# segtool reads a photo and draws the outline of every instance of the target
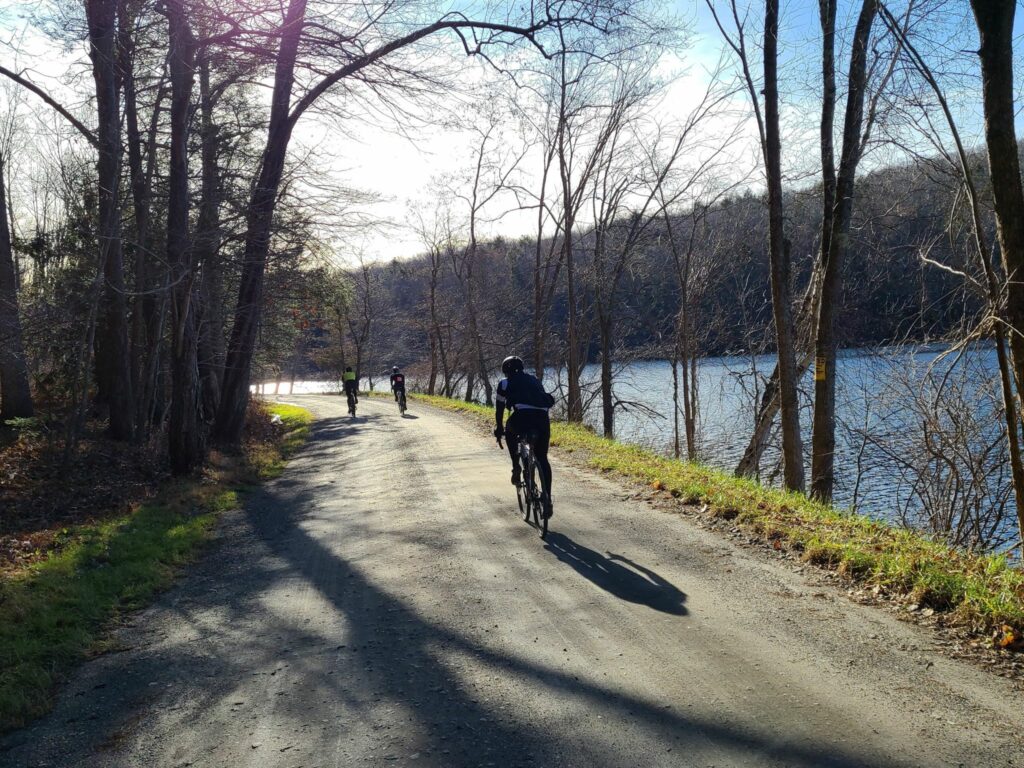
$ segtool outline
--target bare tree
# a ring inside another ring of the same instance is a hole
[[[741,17],[735,0],[728,0],[735,31],[727,32],[712,0],[707,1],[719,30],[737,57],[756,120],[766,176],[769,221],[768,252],[771,276],[772,303],[779,374],[779,396],[782,430],[784,482],[787,489],[804,491],[803,447],[800,427],[795,335],[792,312],[790,247],[784,232],[784,216],[778,83],[778,0],[765,0],[765,15],[763,45],[763,83],[759,90],[752,74],[746,39],[745,22]],[[763,95],[763,115],[760,97],[759,92]]]
[[[18,282],[11,244],[9,221],[9,210],[6,197],[5,147],[0,147],[0,421],[20,417],[31,417],[34,412],[22,334],[17,292]]]
[[[107,390],[110,418],[110,433],[115,439],[128,440],[134,436],[134,404],[131,385],[130,354],[122,243],[120,182],[122,148],[120,82],[118,70],[118,0],[85,0],[89,43],[96,97],[98,157],[97,164],[99,221],[98,238],[104,271],[105,289],[102,332],[97,336],[97,377],[102,390]]]
[[[172,471],[178,474],[189,472],[204,461],[205,441],[201,423],[198,360],[198,333],[196,317],[197,289],[192,261],[189,220],[188,159],[187,143],[192,91],[194,84],[196,41],[188,20],[183,0],[167,0],[165,5],[169,30],[169,49],[168,56],[171,86],[170,133],[170,161],[168,185],[167,254],[172,291],[171,386],[169,453]]]
[[[292,104],[297,62],[305,25],[307,0],[290,0],[283,18],[275,64],[274,89],[266,143],[249,208],[245,258],[234,323],[228,347],[223,398],[214,429],[214,436],[220,443],[237,443],[240,437],[248,399],[250,370],[260,315],[264,272],[269,246],[271,222],[290,138],[296,122],[335,86],[375,66],[385,67],[389,58],[431,36],[447,32],[457,35],[467,54],[487,56],[487,49],[493,44],[507,44],[521,38],[545,53],[540,37],[547,29],[558,31],[569,25],[583,25],[599,34],[621,10],[613,5],[607,8],[587,3],[533,6],[525,10],[523,24],[471,19],[453,14],[384,41],[370,50],[359,44],[359,33],[336,37],[334,48],[315,45],[321,57],[337,54],[338,67],[319,77]],[[357,9],[352,20],[370,36],[387,36],[387,14],[362,17]],[[323,72],[323,63],[315,71]]]
[[[840,300],[841,278],[853,208],[856,173],[863,147],[862,130],[867,83],[869,40],[878,5],[876,0],[864,0],[854,34],[850,59],[842,148],[837,178],[832,157],[832,113],[835,95],[834,72],[834,52],[827,50],[834,42],[835,7],[825,10],[827,0],[823,0],[822,23],[826,47],[823,67],[826,97],[821,126],[825,206],[822,230],[822,270],[815,339],[815,389],[812,446],[812,475],[811,492],[814,497],[826,501],[831,500],[834,482],[836,358],[835,318]],[[831,201],[834,208],[826,210]]]

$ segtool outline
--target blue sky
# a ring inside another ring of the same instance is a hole
[[[397,220],[404,219],[409,201],[425,197],[432,178],[441,173],[458,171],[465,160],[466,137],[449,131],[436,131],[414,144],[387,131],[371,130],[342,141],[332,140],[328,129],[310,124],[304,132],[309,143],[347,148],[322,158],[345,183],[368,188],[390,201],[379,210]],[[790,118],[785,155],[790,164],[802,163],[813,171],[817,130],[816,99],[820,84],[819,20],[816,0],[783,0],[781,16],[782,97]],[[670,92],[665,109],[685,111],[688,92],[699,89],[701,72],[715,64],[722,48],[720,35],[703,0],[676,0],[675,12],[693,22],[695,35],[686,57],[689,79]],[[949,4],[943,18],[928,18],[932,53],[939,59],[944,47],[966,73],[976,72],[976,63],[969,51],[976,43],[967,1]],[[55,52],[53,56],[21,58],[18,65],[32,64],[37,70],[35,78],[58,94],[62,91],[61,77],[68,67]],[[388,256],[406,254],[418,247],[413,235],[392,231],[388,236],[364,243],[369,255]],[[20,17],[26,9],[36,9],[39,4],[0,0],[0,39],[9,40],[24,23]],[[980,96],[969,87],[960,94],[961,119],[969,140],[978,141],[980,129]],[[859,13],[860,0],[840,0],[837,23],[840,40],[845,40]],[[751,43],[756,41],[763,18],[763,2],[750,1]],[[512,219],[503,220],[501,230],[513,235],[526,228]],[[13,65],[10,50],[0,46],[0,63]],[[908,0],[895,0],[889,4],[896,13]],[[1024,30],[1024,11],[1020,11],[1015,25]],[[840,74],[845,67],[841,49],[839,65]],[[802,175],[804,168],[794,167],[794,177]],[[83,96],[66,96],[72,103]],[[746,102],[739,100],[736,105],[740,110]]]

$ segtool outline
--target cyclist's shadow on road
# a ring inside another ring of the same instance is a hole
[[[547,535],[545,548],[590,581],[618,598],[634,603],[644,605],[661,612],[682,616],[688,613],[685,606],[686,594],[653,571],[630,560],[623,556],[608,552],[605,556],[579,544],[564,534],[552,532]]]

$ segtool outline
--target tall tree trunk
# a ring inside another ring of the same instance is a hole
[[[224,330],[224,288],[220,251],[220,173],[217,150],[217,128],[213,119],[214,105],[210,87],[210,70],[208,57],[204,55],[199,65],[201,129],[200,141],[202,170],[201,193],[195,241],[195,264],[201,271],[200,296],[199,367],[204,418],[209,421],[214,418],[220,403],[225,351]]]
[[[438,373],[437,339],[432,329],[428,334],[429,342],[430,366],[428,381],[427,395],[435,396]]]
[[[757,408],[754,421],[754,428],[744,453],[734,472],[737,477],[752,477],[757,474],[776,417],[779,411],[779,368],[777,362],[769,378]],[[806,287],[796,322],[797,344],[796,375],[799,381],[809,368],[813,355],[813,328],[816,318],[817,299],[820,280],[817,264]]]
[[[135,282],[136,295],[132,317],[133,349],[133,366],[139,365],[138,381],[140,390],[136,392],[136,440],[146,440],[153,420],[157,375],[159,371],[167,300],[166,295],[166,272],[155,268],[150,255],[153,245],[150,233],[152,181],[157,169],[157,145],[159,118],[165,93],[164,82],[160,80],[146,139],[146,167],[142,170],[142,150],[135,110],[134,85],[131,100],[126,90],[126,116],[136,237]]]
[[[599,323],[600,329],[601,359],[601,385],[603,432],[605,437],[611,439],[614,435],[613,373],[612,369],[611,352],[613,332],[613,323],[611,317],[602,313]]]
[[[134,431],[134,403],[132,397],[128,327],[121,235],[120,177],[121,153],[121,121],[118,83],[117,28],[117,0],[87,0],[86,10],[89,32],[90,52],[97,99],[98,179],[99,219],[98,240],[105,273],[106,293],[103,317],[103,332],[96,340],[102,352],[98,360],[98,373],[106,377],[110,415],[109,430],[112,437],[121,440],[131,439]]]
[[[469,331],[472,341],[473,355],[479,377],[484,388],[485,402],[488,406],[493,405],[493,392],[483,350],[483,344],[478,322],[476,304],[473,294],[472,279],[472,273],[468,276],[467,295],[467,311],[469,323]]]
[[[777,71],[778,27],[778,0],[766,0],[764,44],[765,161],[768,192],[769,224],[769,253],[773,314],[775,325],[779,371],[783,453],[784,483],[787,489],[803,492],[804,486],[803,450],[800,429],[799,407],[791,297],[790,250],[784,235],[784,221]]]
[[[673,452],[674,458],[679,459],[681,456],[681,450],[679,424],[679,402],[680,388],[678,371],[679,355],[679,346],[677,337],[676,342],[673,346],[673,355],[671,361],[671,367],[673,386]]]
[[[822,265],[822,279],[815,344],[815,392],[812,445],[812,472],[811,495],[822,501],[831,501],[834,485],[836,354],[835,317],[840,300],[842,271],[852,217],[857,167],[861,156],[861,133],[864,111],[868,49],[871,30],[877,11],[877,0],[864,0],[853,38],[844,121],[843,144],[835,196],[835,206],[828,238],[828,254]]]
[[[695,366],[696,352],[694,348],[686,301],[684,297],[678,333],[680,352],[680,357],[682,364],[682,387],[684,426],[688,461],[696,461],[696,402],[697,396],[695,383],[693,377]]]
[[[1017,398],[1017,413],[1024,413],[1024,405],[1021,401],[1021,388],[1024,383],[1024,190],[1022,186],[1015,126],[1013,54],[1013,27],[1016,5],[1015,0],[970,0],[980,37],[979,57],[981,62],[985,127],[997,233],[1006,281],[1006,319],[1010,325],[1009,338]],[[1024,548],[1024,508],[1018,503],[1017,514],[1022,546]],[[1019,422],[1012,427],[1016,435]]]
[[[562,189],[563,221],[563,259],[566,270],[568,324],[567,331],[567,421],[579,423],[583,421],[583,406],[580,379],[580,348],[578,326],[578,313],[573,246],[574,215],[571,173],[569,166],[569,149],[566,145],[567,115],[567,91],[569,79],[566,67],[567,56],[563,54],[560,59],[561,79],[558,139],[558,150],[559,170]]]
[[[17,272],[14,260],[8,218],[4,157],[0,153],[0,421],[21,417],[31,417],[34,411],[29,382],[28,369],[23,343],[17,292]]]
[[[297,51],[303,26],[306,0],[289,0],[276,62],[275,77],[267,140],[260,166],[260,172],[252,191],[248,210],[243,265],[235,316],[227,352],[221,402],[214,428],[214,437],[220,444],[237,445],[241,439],[249,396],[250,376],[261,312],[265,270],[269,252],[272,221],[292,128],[289,113]]]
[[[134,275],[134,298],[132,302],[130,320],[130,368],[132,391],[136,399],[135,440],[143,439],[143,424],[139,416],[138,400],[142,393],[143,358],[145,347],[145,324],[143,314],[143,306],[147,280],[148,254],[143,244],[148,217],[147,194],[142,157],[142,140],[139,126],[134,64],[134,22],[128,0],[120,0],[119,15],[119,72],[124,104],[125,137],[128,150],[129,174],[133,205],[133,236],[125,241],[125,253]]]
[[[194,81],[195,57],[195,41],[187,20],[183,0],[166,0],[165,6],[169,24],[169,62],[171,85],[170,135],[170,157],[168,189],[167,256],[172,287],[172,311],[171,398],[168,440],[171,469],[176,474],[186,474],[202,463],[204,456],[204,437],[201,426],[197,353],[198,345],[195,305],[195,275],[192,263],[189,230],[188,150],[187,144],[190,104]]]
[[[437,291],[437,278],[440,267],[440,256],[435,249],[431,249],[431,272],[429,284],[429,312],[430,326],[429,333],[431,366],[428,387],[428,394],[432,395],[436,393],[439,347],[442,347],[440,351],[443,357],[443,351],[440,327],[437,315],[436,297]]]
[[[823,95],[820,128],[820,145],[822,168],[822,223],[819,261],[824,264],[827,259],[832,232],[832,225],[836,193],[836,175],[834,153],[834,119],[836,100],[835,61],[835,46],[836,0],[819,0],[819,10],[822,33],[822,65]]]

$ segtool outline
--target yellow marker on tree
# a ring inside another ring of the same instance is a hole
[[[814,381],[826,381],[826,357],[815,357],[815,364]]]

